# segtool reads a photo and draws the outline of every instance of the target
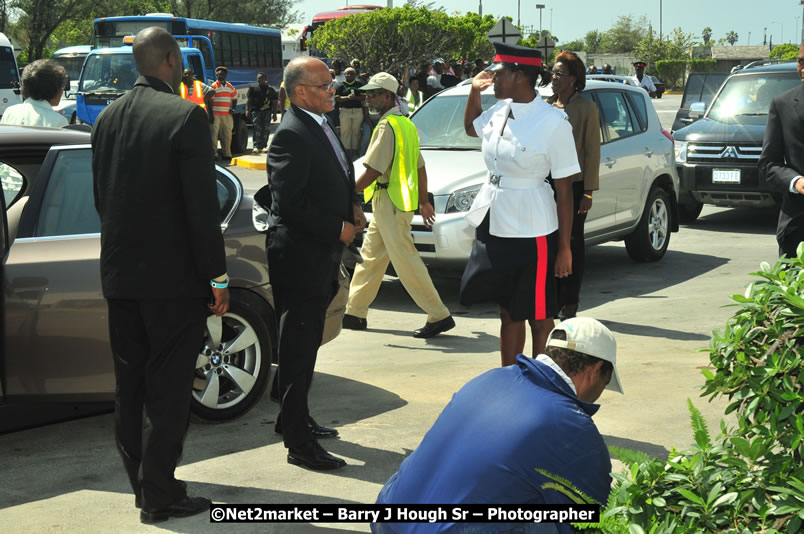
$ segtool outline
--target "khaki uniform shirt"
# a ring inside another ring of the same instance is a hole
[[[372,139],[367,151],[363,164],[366,168],[371,168],[381,173],[377,180],[378,183],[388,183],[390,179],[388,175],[392,167],[395,150],[395,137],[394,132],[391,126],[388,122],[382,120],[390,114],[404,116],[398,106],[395,106],[382,115],[373,135]],[[419,169],[425,166],[424,160],[420,151],[417,166]]]

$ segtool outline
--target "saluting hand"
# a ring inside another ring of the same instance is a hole
[[[482,91],[492,85],[495,75],[494,73],[487,71],[482,71],[473,78],[472,83],[472,89],[476,89]]]

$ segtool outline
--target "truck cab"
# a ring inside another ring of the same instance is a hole
[[[87,56],[80,76],[76,98],[76,106],[77,122],[92,125],[104,108],[133,88],[138,76],[131,46],[125,45],[121,47],[97,49],[91,51]],[[183,69],[191,68],[197,77],[203,80],[206,70],[202,52],[196,48],[181,47],[180,50],[182,55]]]

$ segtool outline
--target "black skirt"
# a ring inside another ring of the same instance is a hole
[[[462,276],[459,299],[462,305],[492,302],[496,303],[507,311],[513,320],[538,320],[555,317],[557,310],[557,296],[554,269],[558,230],[546,236],[525,238],[504,238],[491,235],[489,229],[489,213],[476,231],[476,236],[468,263]]]

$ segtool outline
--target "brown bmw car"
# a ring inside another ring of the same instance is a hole
[[[5,352],[0,352],[0,401],[39,401],[94,402],[114,399],[113,361],[108,340],[107,306],[101,291],[99,260],[100,250],[100,223],[94,206],[90,138],[87,132],[59,129],[0,126],[0,177],[7,214],[9,245],[3,260]],[[216,167],[218,197],[230,279],[231,307],[221,319],[210,315],[197,363],[192,408],[194,415],[207,420],[227,420],[245,413],[260,399],[268,382],[276,347],[276,326],[265,252],[265,236],[256,229],[252,217],[253,201],[236,176],[224,168]],[[348,294],[348,276],[343,268],[340,291],[329,307],[323,343],[338,336]]]

